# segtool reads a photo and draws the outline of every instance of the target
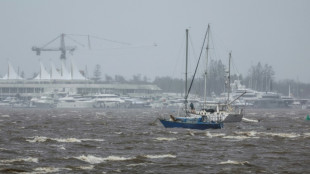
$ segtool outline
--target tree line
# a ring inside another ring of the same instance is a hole
[[[275,81],[275,72],[272,66],[267,64],[263,64],[259,61],[256,65],[252,65],[248,70],[248,74],[244,77],[242,75],[232,74],[230,76],[230,80],[231,84],[235,80],[240,80],[242,84],[251,89],[264,92],[267,91],[278,92],[284,95],[288,95],[290,86],[291,95],[300,98],[310,98],[310,84],[303,83],[293,80],[287,80]],[[100,65],[96,65],[93,75],[91,79],[99,83],[121,83],[144,84],[152,84],[156,85],[161,88],[162,92],[185,93],[185,80],[183,79],[166,76],[162,77],[156,77],[153,81],[149,81],[147,77],[140,74],[135,75],[134,74],[130,80],[126,80],[122,75],[116,75],[113,77],[109,75],[105,74],[103,81],[102,76],[101,69]],[[222,62],[221,60],[210,60],[207,70],[207,96],[215,95],[219,95],[224,92],[227,92],[228,79],[227,68]],[[191,91],[192,94],[203,95],[204,91],[204,74],[197,74],[194,81]],[[190,85],[191,79],[189,77],[188,82],[188,88]]]

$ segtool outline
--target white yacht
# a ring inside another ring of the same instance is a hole
[[[72,96],[68,96],[61,98],[59,98],[56,107],[59,108],[93,108],[95,105],[95,101],[88,97],[84,97],[80,95],[70,95]]]
[[[47,95],[43,95],[39,97],[32,98],[30,101],[32,106],[34,106],[38,108],[53,108],[57,105],[55,105],[55,100],[53,96],[49,94],[45,94]]]
[[[116,108],[125,106],[125,100],[121,99],[118,95],[112,94],[98,94],[93,96],[92,96],[94,103],[94,107],[99,108]]]

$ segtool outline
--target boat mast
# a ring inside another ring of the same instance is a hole
[[[228,68],[229,66],[228,71],[228,82],[227,87],[228,89],[227,90],[228,94],[227,103],[229,103],[230,97],[230,72],[231,58],[231,51],[229,54],[229,64]]]
[[[210,25],[208,24],[207,32],[208,36],[207,34],[207,39],[206,54],[206,64],[204,76],[204,104],[203,108],[207,107],[206,106],[207,90],[207,86],[206,88],[207,84],[207,72],[208,60],[209,44],[209,38],[210,32],[209,34],[210,30]]]
[[[188,97],[187,90],[188,86],[187,88],[187,75],[188,59],[188,29],[186,29],[186,57],[185,72],[185,98],[184,96],[185,101],[184,102],[185,106],[185,110],[187,110],[187,102],[188,104],[187,97]]]

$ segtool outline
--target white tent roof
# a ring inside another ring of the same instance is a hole
[[[51,79],[51,75],[47,72],[43,64],[42,63],[41,61],[40,63],[40,71],[38,75],[33,79],[38,80],[50,80]]]
[[[73,59],[71,59],[71,76],[72,80],[86,80],[86,79],[80,72],[75,64]]]
[[[54,80],[57,79],[62,79],[61,75],[57,70],[54,64],[52,62],[51,64],[51,72],[50,76],[51,74],[50,78]]]
[[[67,70],[65,66],[64,62],[62,62],[61,69],[61,79],[66,80],[71,80],[71,73],[67,71]]]
[[[10,63],[9,61],[8,64],[8,69],[7,74],[1,79],[9,80],[13,80],[22,79],[15,71],[14,69]]]

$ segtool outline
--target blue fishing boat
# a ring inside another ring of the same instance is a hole
[[[165,128],[178,128],[197,129],[201,130],[210,129],[219,129],[223,128],[223,122],[221,122],[209,121],[205,116],[193,118],[194,117],[179,117],[175,118],[171,115],[169,120],[163,119],[159,119]]]

